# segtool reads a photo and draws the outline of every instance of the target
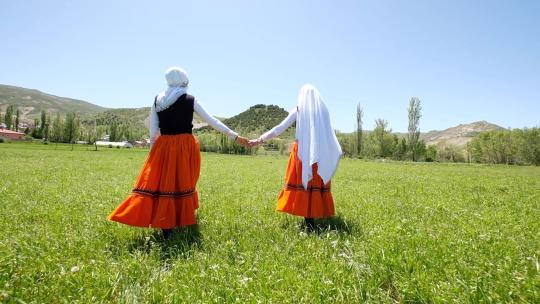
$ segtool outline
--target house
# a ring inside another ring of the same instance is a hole
[[[23,140],[25,135],[24,133],[5,129],[0,129],[0,137],[15,140]]]
[[[133,146],[132,144],[126,141],[124,142],[119,142],[101,141],[97,141],[96,140],[95,145],[100,146],[116,147],[125,148],[132,148]]]
[[[149,140],[143,139],[144,140],[132,141],[131,144],[135,147],[147,147],[149,144]]]

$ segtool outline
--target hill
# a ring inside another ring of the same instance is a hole
[[[45,110],[50,113],[56,115],[57,112],[63,115],[69,112],[74,112],[81,116],[86,116],[95,114],[107,110],[107,109],[86,101],[52,95],[37,90],[5,85],[0,85],[0,111],[4,113],[8,105],[16,105],[21,112],[21,121],[26,122],[31,122],[34,118],[39,117],[41,110]]]
[[[279,106],[258,104],[239,114],[230,118],[224,119],[223,123],[243,135],[259,135],[280,123],[283,119],[287,117],[288,112]],[[294,132],[294,128],[291,128],[280,136],[282,138],[292,138]],[[209,127],[204,127],[197,131],[200,133],[206,132],[212,129]]]
[[[51,117],[55,117],[58,112],[63,116],[69,112],[74,112],[78,114],[83,125],[109,125],[112,121],[116,121],[119,125],[125,125],[131,127],[138,134],[142,134],[147,133],[148,120],[150,107],[109,109],[81,100],[57,96],[45,93],[38,90],[6,85],[0,85],[0,113],[5,113],[7,106],[12,105],[16,106],[21,112],[21,122],[32,125],[34,118],[40,118],[40,111],[45,110]],[[202,127],[207,125],[198,115],[194,115],[194,123],[195,127]]]
[[[127,108],[109,109],[102,112],[87,116],[81,119],[82,124],[88,126],[93,126],[94,122],[98,126],[109,126],[114,122],[128,128],[134,134],[137,139],[149,137],[148,132],[150,107],[142,107],[140,108]],[[199,127],[203,127],[207,125],[197,114],[194,114],[193,123],[195,128]]]
[[[420,137],[422,139],[429,145],[434,145],[440,142],[443,142],[461,147],[466,145],[470,140],[481,132],[486,131],[494,130],[498,130],[505,129],[495,124],[484,121],[479,121],[467,124],[463,124],[440,131],[433,130],[426,133],[422,133]]]

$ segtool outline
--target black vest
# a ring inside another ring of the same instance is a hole
[[[181,96],[171,105],[167,109],[157,112],[159,120],[160,133],[164,135],[186,134],[185,133],[191,134],[192,132],[193,124],[192,126],[194,107],[194,97],[187,94]]]

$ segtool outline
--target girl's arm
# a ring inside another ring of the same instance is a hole
[[[155,108],[155,104],[153,104],[151,108],[150,115],[149,124],[150,140],[150,144],[152,147],[159,134],[159,119]]]
[[[233,140],[237,139],[238,135],[237,133],[233,131],[220,121],[209,114],[196,99],[194,102],[194,111],[205,121],[211,126],[215,129],[223,133]]]
[[[259,137],[259,141],[265,142],[281,134],[295,122],[297,117],[297,110],[295,107],[284,120],[279,124]]]

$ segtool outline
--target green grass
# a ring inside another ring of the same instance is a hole
[[[529,167],[369,162],[344,159],[333,181],[333,191],[338,215],[334,220],[322,222],[317,233],[304,233],[299,218],[274,212],[276,197],[281,186],[287,158],[277,156],[237,156],[204,154],[199,189],[201,206],[196,227],[178,230],[171,241],[163,241],[156,230],[134,228],[107,221],[106,217],[129,193],[148,150],[102,149],[96,152],[79,146],[72,152],[69,146],[33,144],[3,143],[0,148],[0,302],[164,303],[189,302],[289,303],[378,302],[448,303],[540,302],[540,167]]]

